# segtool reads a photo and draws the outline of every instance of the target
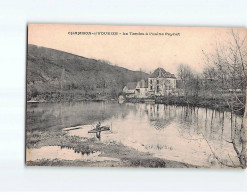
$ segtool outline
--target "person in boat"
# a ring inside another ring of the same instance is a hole
[[[96,136],[100,141],[100,137],[101,131],[100,132],[101,129],[101,125],[100,120],[96,126],[96,131],[99,131],[97,132],[96,132]]]
[[[96,126],[96,130],[99,131],[101,130],[101,125],[100,120]]]

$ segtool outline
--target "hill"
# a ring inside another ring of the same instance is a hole
[[[103,99],[116,98],[121,92],[124,86],[129,82],[135,82],[148,77],[148,74],[140,71],[133,71],[114,65],[112,65],[107,61],[91,59],[65,52],[53,49],[32,45],[28,45],[27,64],[27,100],[48,101],[67,101],[89,99]]]

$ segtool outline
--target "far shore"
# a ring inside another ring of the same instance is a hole
[[[221,98],[199,98],[201,97],[196,98],[190,97],[192,98],[178,97],[173,96],[169,97],[165,97],[147,98],[126,98],[124,102],[133,103],[149,103],[151,102],[145,100],[151,100],[150,99],[154,100],[154,103],[159,104],[171,105],[184,106],[194,107],[205,108],[211,109],[223,112],[223,111],[227,111],[231,112],[231,110],[229,106],[225,100]],[[118,100],[113,98],[101,98],[99,99],[93,98],[91,99],[84,99],[64,100],[51,99],[49,100],[41,99],[37,100],[33,99],[27,101],[27,103],[53,103],[74,102],[90,101],[97,102],[118,102]],[[235,110],[234,114],[236,114],[240,116],[243,116],[244,112],[244,110],[240,108],[236,107]]]

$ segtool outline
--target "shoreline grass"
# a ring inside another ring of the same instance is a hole
[[[51,160],[43,159],[35,161],[27,161],[26,164],[28,166],[72,166],[95,167],[139,167],[162,168],[197,168],[197,166],[192,165],[180,162],[168,160],[160,158],[154,157],[151,153],[145,152],[141,152],[117,142],[113,141],[107,143],[103,143],[99,141],[95,138],[87,138],[76,136],[71,136],[67,135],[67,132],[61,131],[45,132],[41,132],[37,131],[31,132],[27,132],[26,145],[27,149],[35,148],[39,148],[45,146],[58,146],[70,148],[78,152],[84,153],[88,153],[96,151],[100,151],[102,154],[100,155],[104,157],[117,158],[121,160],[118,162],[111,161],[95,162],[89,162],[77,160],[73,161],[67,160],[63,160],[55,159]]]

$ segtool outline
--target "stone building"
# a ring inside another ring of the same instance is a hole
[[[170,73],[166,71],[162,68],[157,68],[150,76],[148,79],[148,91],[151,95],[160,96],[165,96],[173,94],[176,88],[176,79],[175,75]]]
[[[155,96],[166,96],[173,95],[175,94],[176,86],[176,79],[175,75],[170,73],[166,71],[162,68],[157,68],[149,77],[149,78],[144,80],[144,79],[138,82],[130,82],[124,87],[123,91],[125,94],[127,98],[149,98]]]
[[[127,83],[127,84],[123,89],[124,94],[125,93],[127,98],[134,98],[135,97],[135,93],[137,84],[137,82],[131,82]]]
[[[145,79],[142,80],[138,82],[137,83],[136,87],[135,96],[137,98],[146,98],[148,95],[148,84],[147,80],[143,80]]]

